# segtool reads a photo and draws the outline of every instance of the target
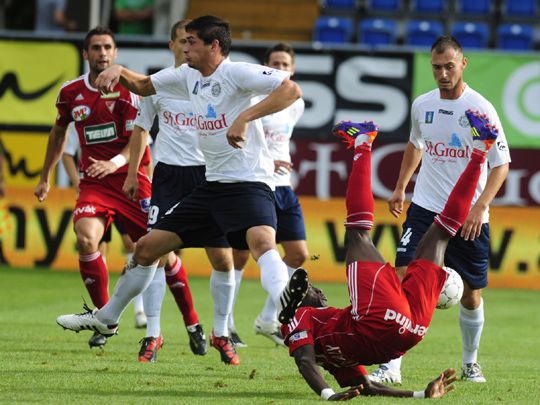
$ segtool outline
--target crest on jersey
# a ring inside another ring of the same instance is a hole
[[[89,106],[84,105],[80,105],[72,109],[71,114],[72,117],[74,121],[78,121],[76,122],[82,121],[88,118],[91,112],[91,110]]]
[[[469,122],[465,114],[463,114],[463,115],[459,117],[458,122],[461,127],[466,128],[470,126]]]
[[[214,97],[219,96],[221,92],[221,87],[219,83],[214,83],[211,88],[211,92]]]
[[[434,113],[434,111],[426,111],[425,116],[425,122],[426,124],[430,124],[433,123]]]
[[[106,101],[105,102],[106,106],[111,113],[113,112],[116,101],[112,101],[108,100]]]
[[[301,331],[289,336],[289,339],[288,339],[290,343],[304,339],[307,339],[308,336],[307,331]]]

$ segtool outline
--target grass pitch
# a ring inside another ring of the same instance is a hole
[[[241,367],[223,366],[217,352],[211,348],[206,356],[195,356],[191,354],[182,320],[170,293],[166,295],[162,317],[162,327],[165,343],[155,364],[141,364],[136,361],[144,331],[133,328],[133,311],[131,307],[124,313],[119,335],[110,339],[104,350],[89,349],[87,343],[90,333],[63,331],[55,322],[56,315],[82,311],[82,297],[87,295],[78,273],[52,272],[40,269],[15,269],[0,267],[0,403],[154,404],[171,403],[262,404],[313,403],[319,400],[301,378],[286,350],[275,346],[266,338],[254,335],[251,325],[266,298],[258,281],[246,280],[242,283],[235,313],[237,328],[249,347],[239,350]],[[521,290],[486,290],[485,295],[486,320],[479,359],[488,380],[487,384],[457,383],[456,389],[438,402],[443,403],[478,404],[502,403],[529,404],[540,403],[539,386],[540,375],[539,314],[540,292]],[[461,363],[461,346],[456,307],[445,311],[437,311],[426,338],[403,359],[403,389],[420,390],[445,367],[459,368]],[[212,308],[208,279],[192,278],[191,285],[197,310],[208,336],[211,328]],[[346,286],[339,284],[321,284],[333,306],[345,306],[348,301]],[[372,403],[390,403],[415,401],[411,399],[360,398],[353,400]],[[332,378],[327,378],[336,392],[339,388]],[[111,290],[117,279],[114,275],[111,280]]]

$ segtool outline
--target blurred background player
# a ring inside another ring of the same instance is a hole
[[[445,257],[445,264],[458,272],[464,280],[464,291],[459,308],[459,321],[462,338],[462,379],[475,382],[486,382],[477,357],[484,321],[484,311],[481,293],[488,283],[489,227],[489,206],[505,180],[509,169],[510,155],[504,132],[498,116],[492,104],[463,81],[463,74],[468,62],[458,41],[450,36],[442,36],[432,45],[431,60],[433,75],[438,88],[420,96],[414,101],[411,110],[411,135],[404,154],[396,187],[388,202],[390,211],[397,218],[402,212],[405,199],[405,189],[417,167],[422,162],[416,181],[411,205],[408,209],[396,255],[396,270],[401,280],[405,276],[408,263],[413,260],[419,242],[434,218],[442,209],[454,185],[468,163],[472,143],[469,135],[469,125],[463,112],[471,108],[486,114],[499,131],[497,146],[491,149],[487,156],[489,167],[484,166],[472,203],[471,209],[459,235],[451,239]],[[401,383],[401,358],[381,366],[369,376],[373,381]],[[442,147],[446,153],[438,153]]]
[[[114,0],[114,14],[115,18],[118,23],[118,34],[141,35],[148,35],[152,34],[153,18],[153,12],[154,0]]]
[[[68,124],[74,120],[81,147],[81,154],[79,167],[82,174],[79,185],[79,191],[73,217],[79,255],[79,267],[82,278],[94,305],[99,309],[109,301],[107,267],[98,247],[105,231],[116,218],[134,242],[146,233],[147,212],[149,208],[151,185],[144,168],[150,161],[143,161],[138,173],[140,180],[139,194],[136,201],[129,200],[121,191],[127,170],[126,164],[129,157],[128,144],[140,99],[120,85],[116,86],[111,93],[104,95],[94,86],[98,74],[113,63],[117,55],[117,50],[114,34],[107,28],[98,27],[88,32],[83,43],[83,56],[89,65],[90,72],[64,84],[60,90],[56,104],[58,114],[49,136],[45,159],[40,179],[34,193],[40,202],[45,201],[49,192],[51,173],[62,155],[65,143]],[[93,337],[97,342],[89,342],[92,347],[106,341],[96,333]]]
[[[283,260],[287,266],[289,276],[304,263],[308,256],[305,227],[302,211],[297,197],[292,188],[291,181],[292,162],[290,152],[290,141],[294,127],[304,112],[305,102],[301,98],[285,109],[261,118],[267,144],[275,164],[274,174],[277,223],[276,240],[283,247],[284,253]],[[254,322],[254,328],[255,332],[268,338],[277,344],[284,345],[277,316],[277,308],[271,298],[267,297],[263,308]],[[289,44],[279,43],[266,50],[264,61],[264,65],[294,74],[295,68],[295,51]],[[249,250],[234,250],[235,276],[236,283],[235,290],[235,302],[239,290],[245,265],[249,257]],[[236,345],[241,347],[246,345],[237,334],[232,311],[229,320],[229,329],[231,338]]]
[[[74,21],[67,18],[66,14],[67,0],[36,0],[36,14],[35,30],[41,33],[50,33],[71,31],[75,31],[77,28],[77,23]]]
[[[408,265],[407,274],[401,282],[392,266],[384,260],[368,235],[374,223],[374,201],[371,185],[371,147],[379,129],[371,122],[362,124],[342,122],[334,126],[334,134],[345,139],[355,149],[346,195],[347,216],[345,221],[346,233],[345,240],[348,290],[351,305],[345,309],[301,307],[290,317],[280,314],[279,318],[284,324],[281,331],[300,372],[310,387],[325,400],[349,399],[358,395],[377,395],[420,398],[443,396],[455,378],[455,370],[447,369],[423,391],[407,391],[397,390],[369,380],[364,366],[401,356],[421,341],[427,332],[444,283],[449,276],[443,267],[445,253],[449,240],[456,234],[467,217],[486,158],[486,153],[494,144],[498,132],[479,113],[468,110],[465,117],[473,128],[470,158],[462,174],[451,192],[441,213],[437,215],[420,241],[414,260]],[[341,387],[353,387],[348,390],[337,394],[331,389],[318,368],[317,362],[333,375]],[[317,307],[326,305],[324,296],[319,294],[320,305],[308,303]],[[292,276],[305,271],[299,268]]]
[[[148,225],[151,229],[164,214],[193,190],[195,186],[203,182],[205,171],[204,158],[198,146],[198,138],[190,102],[186,100],[165,98],[158,95],[143,98],[131,140],[130,160],[127,177],[123,188],[129,198],[137,195],[138,185],[137,170],[138,162],[142,159],[149,133],[156,116],[158,117],[159,129],[154,147],[154,154],[156,163],[152,184],[152,197],[148,221]],[[171,252],[161,258],[160,264],[165,263],[164,269],[167,283],[182,314],[189,336],[190,348],[194,354],[203,355],[207,353],[207,344],[205,335],[195,310],[186,272],[180,257]],[[185,27],[189,21],[183,20],[174,24],[171,28],[169,46],[175,58],[174,68],[179,67],[184,61],[183,47],[186,41]],[[156,327],[154,331],[147,329],[147,336],[142,346],[146,344],[147,350],[159,347],[151,342],[160,336]],[[218,245],[223,245],[227,251],[220,253],[230,255],[226,239],[220,238]],[[159,311],[163,296],[160,301],[156,298],[152,305],[156,307],[152,311]]]
[[[61,160],[71,184],[78,196],[79,192],[80,173],[78,169],[78,165],[80,154],[80,145],[78,135],[73,122],[68,125],[67,134],[67,138]],[[133,299],[135,326],[137,328],[144,328],[147,324],[147,319],[144,311],[143,298],[141,294]],[[131,259],[134,249],[134,245],[132,240],[117,221],[113,221],[120,235],[126,258],[126,264]],[[112,228],[110,225],[105,232],[99,244],[98,248],[105,262],[108,251],[108,245],[111,241],[112,237]],[[151,178],[152,167],[149,163],[145,168]],[[96,343],[104,342],[104,337],[97,341],[92,341],[92,344],[102,345]],[[148,149],[144,148],[147,154]]]
[[[266,143],[259,118],[286,108],[302,95],[298,85],[290,80],[287,73],[275,70],[259,65],[230,61],[231,35],[229,23],[214,16],[203,16],[195,19],[186,26],[187,37],[184,52],[187,63],[176,69],[165,69],[151,76],[145,76],[116,65],[103,72],[98,80],[100,89],[108,94],[119,80],[131,89],[142,95],[159,94],[170,98],[190,99],[197,122],[200,147],[205,157],[206,167],[205,182],[165,214],[151,231],[138,242],[134,256],[135,263],[125,269],[108,304],[103,308],[80,314],[60,315],[56,321],[61,327],[76,331],[93,327],[109,335],[115,333],[121,313],[134,295],[143,290],[153,277],[159,257],[177,248],[206,246],[211,239],[225,235],[233,248],[245,249],[247,245],[261,270],[261,283],[277,305],[284,306],[290,303],[287,269],[276,248],[275,235],[276,224],[275,203],[273,195],[273,162]],[[232,263],[220,263],[220,271],[212,272],[211,285],[217,276],[215,309],[223,312],[219,324],[215,324],[210,344],[219,351],[224,364],[239,365],[240,360],[228,335],[227,321],[231,310],[234,292],[234,275]],[[253,97],[266,94],[265,99],[252,106]]]

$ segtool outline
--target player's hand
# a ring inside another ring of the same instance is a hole
[[[47,198],[49,190],[50,190],[50,184],[47,182],[41,181],[36,187],[34,193],[34,194],[38,199],[39,202],[43,202]]]
[[[474,240],[481,235],[482,228],[482,224],[484,209],[477,206],[473,206],[470,211],[461,229],[460,235],[465,240]]]
[[[336,393],[329,397],[327,401],[342,401],[349,400],[353,398],[361,395],[361,391],[364,387],[361,385],[359,386],[352,387],[345,391],[340,393]]]
[[[274,163],[275,168],[274,171],[279,174],[282,175],[286,175],[291,172],[293,165],[291,162],[288,162],[279,160],[275,160]]]
[[[114,163],[109,160],[97,160],[92,157],[88,157],[91,163],[86,170],[86,174],[90,177],[94,177],[98,179],[102,179],[109,174],[114,173],[118,168],[115,163]]]
[[[388,200],[387,200],[389,208],[389,212],[395,217],[397,218],[402,214],[404,205],[405,197],[405,192],[400,190],[396,189]]]
[[[247,127],[248,123],[239,116],[232,124],[227,132],[227,141],[233,148],[238,149],[242,149],[242,142],[246,141],[246,135]]]
[[[425,390],[426,398],[438,398],[443,396],[450,391],[454,389],[453,383],[457,380],[456,374],[456,369],[448,368],[441,373],[436,379],[430,382],[427,386]]]
[[[122,189],[124,193],[130,200],[135,201],[136,201],[138,195],[139,185],[138,178],[135,176],[130,176],[128,175],[123,185]]]
[[[101,92],[106,94],[112,92],[113,90],[120,80],[121,72],[123,68],[121,65],[112,65],[100,73],[95,81],[95,85]]]

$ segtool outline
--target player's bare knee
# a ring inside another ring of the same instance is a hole
[[[464,290],[463,295],[460,302],[462,306],[469,310],[473,310],[478,308],[481,303],[481,289],[472,289],[468,286],[466,282],[464,282]]]
[[[133,255],[133,258],[136,263],[143,266],[148,266],[152,264],[159,259],[159,256],[156,257],[156,255],[153,250],[150,244],[146,243],[143,236],[136,245],[135,251]]]
[[[96,237],[85,232],[76,232],[77,242],[77,247],[80,254],[89,254],[98,251],[99,241]]]
[[[308,251],[303,249],[299,249],[301,250],[296,250],[289,252],[286,253],[283,259],[283,260],[289,267],[296,268],[302,266],[307,259],[308,257]]]

